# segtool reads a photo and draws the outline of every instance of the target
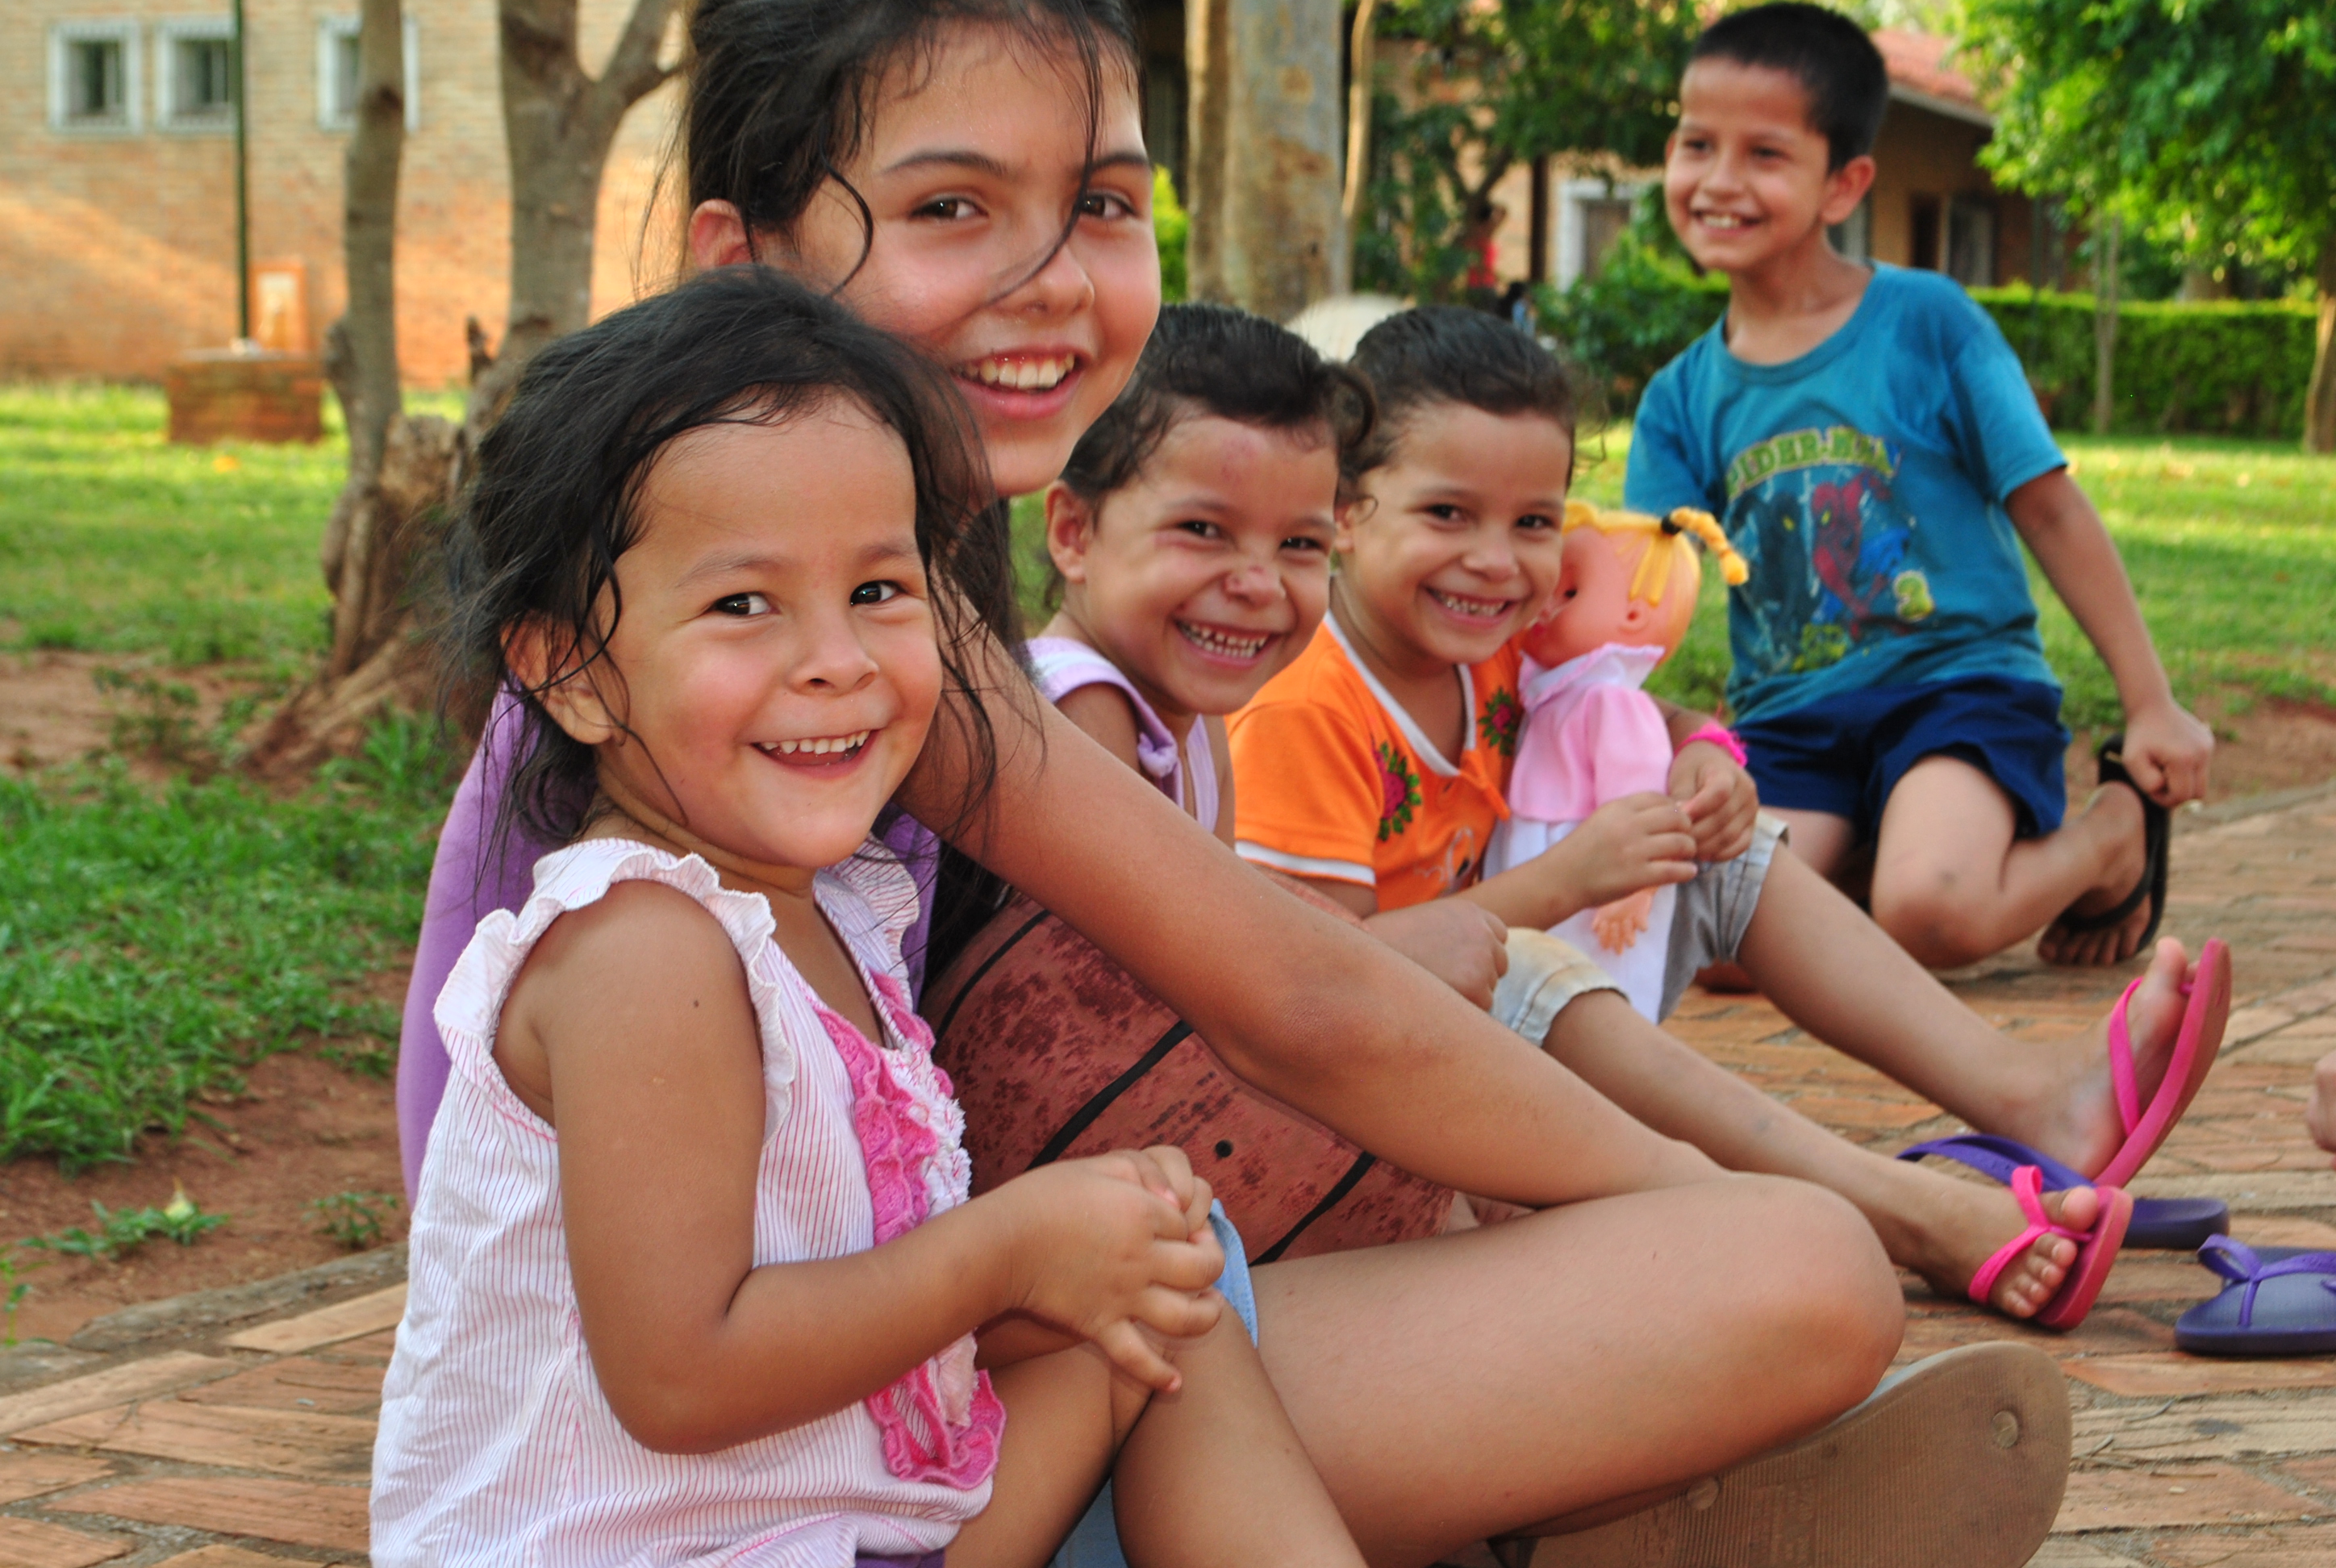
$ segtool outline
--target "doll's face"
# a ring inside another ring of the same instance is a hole
[[[1642,550],[1662,541],[1637,533],[1610,534],[1594,526],[1578,526],[1564,535],[1558,585],[1550,611],[1526,631],[1521,642],[1524,651],[1544,667],[1553,667],[1608,644],[1676,648],[1679,632],[1666,634],[1657,622],[1666,619],[1655,609],[1630,598],[1629,589]]]

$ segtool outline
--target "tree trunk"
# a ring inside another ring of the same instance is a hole
[[[345,158],[344,248],[347,298],[346,313],[328,333],[325,365],[342,405],[349,440],[347,477],[324,535],[320,563],[328,588],[336,593],[353,521],[378,472],[389,424],[402,411],[394,309],[394,228],[404,123],[402,0],[362,0],[359,28],[359,75],[356,122]]]
[[[1229,0],[1186,0],[1186,54],[1188,112],[1186,161],[1187,287],[1191,299],[1222,303],[1233,297],[1224,278],[1222,239],[1225,219],[1227,107],[1230,70],[1227,42]]]
[[[2107,217],[2095,261],[2096,330],[2097,358],[2093,427],[2096,433],[2109,433],[2113,421],[2115,351],[2118,323],[2121,218]]]
[[[657,56],[675,0],[638,0],[604,71],[597,79],[586,73],[578,53],[578,0],[500,0],[501,79],[511,181],[511,290],[505,336],[492,365],[475,378],[466,414],[465,436],[472,446],[497,417],[529,361],[546,343],[588,324],[599,198],[607,154],[626,112],[672,73]]]
[[[249,758],[254,770],[275,776],[303,771],[361,737],[365,725],[384,706],[427,705],[433,665],[421,634],[427,609],[415,593],[417,570],[434,559],[440,531],[477,442],[498,415],[527,363],[542,346],[588,322],[598,200],[605,159],[626,111],[670,75],[657,54],[675,0],[638,0],[600,78],[587,75],[576,55],[577,0],[500,0],[501,75],[511,190],[511,284],[508,329],[500,355],[476,373],[463,425],[398,416],[390,248],[394,229],[397,150],[403,135],[402,35],[398,0],[363,0],[361,128],[348,160],[350,316],[336,327],[327,362],[351,418],[350,482],[326,530],[324,566],[336,597],[332,646],[320,674],[277,711]],[[391,136],[384,182],[379,136]]]
[[[1348,270],[1343,253],[1339,179],[1341,34],[1338,7],[1329,0],[1193,0],[1189,17],[1188,72],[1194,70],[1191,284],[1194,297],[1225,300],[1275,320],[1287,320],[1308,305],[1344,287]]]
[[[2306,401],[2304,447],[2308,453],[2336,453],[2336,230],[2322,237],[2317,268],[2318,309],[2315,358]]]

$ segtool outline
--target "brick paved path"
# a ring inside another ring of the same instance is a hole
[[[79,1568],[94,1563],[208,1568],[360,1560],[366,1544],[364,1489],[380,1388],[404,1289],[357,1286],[367,1293],[271,1323],[207,1330],[185,1324],[110,1355],[27,1347],[1,1368],[0,1420],[0,1568]],[[1936,1297],[1909,1277],[1906,1359],[1974,1339],[2026,1338],[2059,1356],[2071,1380],[2078,1457],[2057,1533],[2036,1560],[2040,1568],[2304,1568],[2336,1563],[2336,1359],[2217,1363],[2173,1352],[2172,1320],[2213,1288],[2212,1277],[2181,1255],[2136,1253],[2121,1260],[2088,1325],[2067,1338],[2034,1332]],[[2336,1246],[2336,1176],[2302,1133],[2309,1066],[2336,1041],[2336,789],[2214,819],[2187,819],[2176,842],[2170,932],[2190,941],[2220,933],[2237,950],[2238,1005],[2224,1056],[2184,1125],[2135,1187],[2154,1195],[2214,1193],[2230,1202],[2242,1240]],[[1954,1129],[1937,1109],[1798,1033],[1759,998],[1695,996],[1676,1023],[1684,1038],[1846,1135],[1887,1149]],[[2124,978],[2069,975],[2014,954],[1957,977],[1956,989],[1999,1026],[2038,1039],[2080,1029],[2107,1006]]]

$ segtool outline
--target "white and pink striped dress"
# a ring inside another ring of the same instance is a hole
[[[373,1560],[377,1565],[735,1565],[739,1568],[845,1568],[858,1554],[916,1556],[939,1550],[988,1501],[1004,1412],[972,1363],[971,1336],[866,1401],[808,1424],[707,1456],[661,1456],[633,1441],[603,1398],[582,1336],[562,1225],[556,1134],[511,1092],[491,1056],[502,1006],[527,954],[560,913],[596,902],[617,881],[650,879],[690,894],[721,923],[741,956],[761,1030],[766,1114],[753,1238],[755,1264],[827,1259],[871,1248],[966,1198],[969,1175],[959,1113],[901,980],[900,937],[917,911],[914,884],[893,854],[871,839],[858,857],[819,874],[818,902],[860,967],[887,1035],[880,1048],[822,1004],[773,940],[774,920],[762,896],[725,890],[708,863],[628,841],[597,839],[544,857],[526,906],[484,919],[436,1005],[453,1069],[423,1164],[411,1241],[409,1302],[384,1391],[373,1481]]]

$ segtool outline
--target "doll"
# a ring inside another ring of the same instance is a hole
[[[1709,513],[1682,507],[1663,520],[1622,511],[1603,511],[1577,500],[1565,507],[1561,578],[1551,607],[1522,636],[1523,719],[1508,796],[1512,815],[1496,832],[1486,862],[1488,874],[1522,864],[1562,839],[1601,805],[1630,794],[1665,791],[1673,749],[1661,712],[1640,688],[1652,669],[1681,644],[1697,604],[1701,568],[1692,539],[1700,539],[1719,559],[1722,576],[1732,586],[1745,581],[1748,569]],[[1653,1019],[1660,1008],[1675,891],[1652,887],[1562,921],[1552,931],[1604,967],[1640,1012]]]

